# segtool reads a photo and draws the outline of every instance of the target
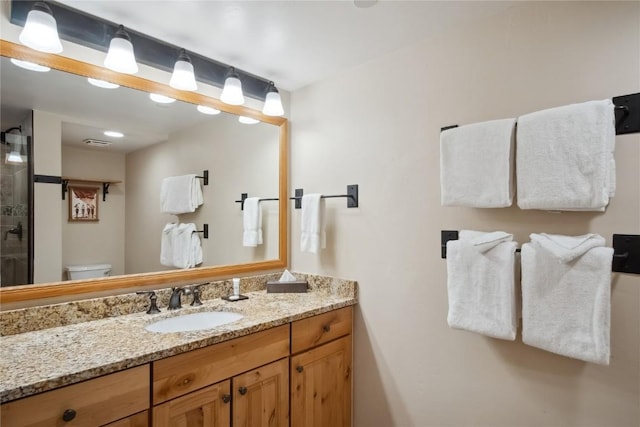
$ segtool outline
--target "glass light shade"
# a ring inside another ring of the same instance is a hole
[[[132,43],[128,39],[121,36],[120,31],[112,38],[108,52],[104,62],[105,67],[117,72],[128,74],[134,74],[138,72],[138,67],[136,61]]]
[[[45,66],[26,61],[18,60],[12,57],[11,61],[13,64],[17,66],[31,71],[42,72],[46,72],[50,71],[50,68]]]
[[[158,94],[152,93],[149,94],[150,99],[154,101],[155,102],[163,104],[167,104],[175,102],[175,99],[173,98]]]
[[[24,28],[20,34],[19,39],[21,43],[35,50],[47,53],[60,53],[63,49],[57,31],[57,23],[49,8],[45,3],[39,2],[33,6],[32,10],[28,13]]]
[[[247,124],[255,124],[259,123],[259,120],[250,117],[244,116],[239,116],[238,120],[240,123]]]
[[[220,114],[221,111],[217,109],[214,108],[201,105],[198,105],[197,108],[198,111],[204,114],[211,115],[215,115]]]
[[[6,154],[5,161],[5,163],[16,164],[27,162],[25,157],[20,155],[21,154],[17,151],[10,151],[12,152]]]
[[[276,91],[269,91],[266,96],[265,101],[262,112],[268,116],[284,116],[284,111],[279,93]]]
[[[220,99],[223,102],[230,105],[240,105],[244,104],[244,99],[241,82],[239,78],[232,76],[226,78],[223,90]]]
[[[90,78],[87,78],[88,82],[94,86],[107,89],[112,89],[119,88],[120,86],[116,84],[102,80]]]
[[[169,83],[171,87],[179,90],[192,91],[197,91],[197,85],[194,73],[194,68],[188,56],[184,50],[182,50],[175,64],[173,73]]]

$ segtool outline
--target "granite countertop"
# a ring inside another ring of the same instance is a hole
[[[0,402],[5,402],[128,368],[140,365],[181,353],[242,336],[343,307],[356,304],[356,289],[351,292],[334,294],[325,292],[275,294],[264,291],[243,292],[250,299],[233,302],[228,302],[219,298],[204,301],[201,307],[184,306],[179,310],[169,312],[163,308],[161,313],[150,315],[142,312],[0,337]],[[239,312],[245,316],[240,320],[205,331],[172,333],[157,333],[145,331],[145,326],[158,320],[179,315],[210,310]]]

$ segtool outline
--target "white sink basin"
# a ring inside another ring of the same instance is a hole
[[[210,312],[202,312],[183,315],[162,320],[150,324],[145,327],[146,331],[165,333],[199,331],[213,328],[233,322],[243,318],[242,314],[232,312],[216,311]]]

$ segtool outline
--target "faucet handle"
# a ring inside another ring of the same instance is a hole
[[[156,291],[139,291],[135,293],[141,295],[149,295],[150,301],[150,305],[146,313],[149,314],[153,314],[160,313],[160,311],[157,305],[157,296],[155,292]]]
[[[193,296],[193,299],[190,305],[193,306],[198,306],[202,305],[202,303],[200,299],[201,294],[200,290],[200,286],[202,286],[202,284],[197,284],[199,285],[194,285],[190,287],[189,287]]]

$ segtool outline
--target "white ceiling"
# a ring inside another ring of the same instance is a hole
[[[342,0],[334,1],[209,1],[175,0],[171,1],[61,0],[64,4],[103,18],[273,81],[279,88],[292,91],[324,79],[341,71],[402,47],[417,42],[453,26],[463,26],[473,21],[498,13],[512,5],[513,1],[363,1]],[[375,4],[366,8],[356,7],[355,3]]]

